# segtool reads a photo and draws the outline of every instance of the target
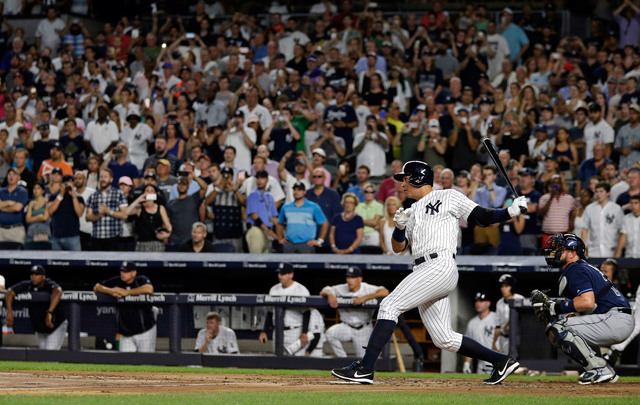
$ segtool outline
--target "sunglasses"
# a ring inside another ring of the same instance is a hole
[[[372,190],[367,190],[369,191],[364,191],[364,193],[368,194],[372,194],[376,192]]]
[[[314,175],[313,178],[324,178],[324,176],[322,175]]]

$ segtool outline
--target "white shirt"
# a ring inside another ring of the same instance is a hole
[[[7,130],[9,134],[7,140],[7,145],[13,145],[15,139],[18,139],[18,130],[19,128],[24,126],[22,123],[16,120],[16,121],[13,125],[9,126],[4,122],[0,123],[0,129],[5,129]]]
[[[585,160],[588,159],[593,158],[593,146],[597,143],[604,143],[602,144],[614,143],[615,138],[613,128],[602,118],[599,123],[594,125],[592,122],[587,123],[584,130],[584,139],[586,144],[585,149]]]
[[[286,196],[281,186],[277,180],[273,176],[269,175],[267,184],[265,190],[270,193],[274,200],[276,202],[284,200]],[[246,196],[249,196],[257,187],[256,180],[255,176],[251,176],[245,180],[240,188],[240,192]]]
[[[603,208],[598,202],[594,202],[587,206],[583,214],[584,228],[588,229],[588,235],[585,241],[588,256],[593,257],[609,257],[613,256],[618,242],[619,232],[622,227],[624,214],[621,207],[615,203],[608,201]]]
[[[54,140],[59,140],[60,135],[59,134],[59,129],[56,125],[49,124],[49,139]],[[34,142],[38,141],[42,139],[40,131],[35,131],[33,135],[33,140]]]
[[[325,2],[322,2],[314,4],[310,9],[309,12],[310,15],[322,15],[327,9],[327,5]],[[333,4],[329,3],[329,8],[332,14],[335,14],[337,11],[337,7]]]
[[[97,191],[93,188],[89,187],[85,187],[84,193],[80,194],[84,200],[85,204],[85,210],[82,215],[79,219],[79,228],[81,232],[91,235],[93,226],[93,223],[86,220],[86,208],[87,202],[90,196],[94,194]]]
[[[309,37],[301,31],[295,31],[290,33],[284,33],[284,35],[278,42],[279,47],[280,51],[284,54],[287,61],[288,61],[294,58],[293,49],[295,44],[299,44],[303,46],[309,41]]]
[[[310,296],[308,289],[300,283],[294,281],[288,288],[284,288],[281,283],[276,284],[270,289],[269,294],[271,296]],[[302,327],[303,323],[303,313],[307,310],[302,308],[300,309],[291,308],[285,310],[284,321],[285,327]]]
[[[108,146],[113,142],[117,142],[119,138],[118,128],[114,122],[107,120],[104,124],[100,124],[97,120],[89,123],[87,126],[85,133],[85,141],[89,142],[95,151],[99,154],[105,153]]]
[[[55,55],[61,42],[61,37],[60,39],[59,34],[65,27],[65,23],[61,19],[57,18],[52,22],[45,18],[46,19],[41,20],[36,30],[35,37],[41,37],[41,50],[48,46],[51,49],[52,55]]]
[[[353,142],[353,149],[364,140],[364,148],[357,154],[356,168],[365,165],[370,169],[370,174],[372,177],[383,176],[386,174],[386,165],[380,162],[386,162],[386,151],[388,151],[389,147],[383,148],[380,143],[376,142],[377,138],[382,138],[389,142],[387,135],[382,132],[373,132],[371,140],[365,140],[365,132],[361,132],[356,135]]]
[[[487,75],[489,78],[489,80],[493,80],[502,70],[502,63],[507,56],[511,54],[506,39],[501,35],[499,34],[487,35],[487,40],[488,44],[492,49],[495,55],[493,58],[488,58],[488,66]]]
[[[365,282],[361,282],[360,287],[357,291],[354,292],[350,291],[347,283],[323,287],[338,298],[354,298],[372,294],[383,288],[382,286],[376,286]],[[359,327],[371,322],[374,310],[370,309],[339,308],[340,320],[345,323],[353,327]]]
[[[610,198],[609,196],[610,201],[615,202],[616,202],[618,196],[628,191],[630,187],[628,183],[625,181],[620,181],[611,187]]]
[[[210,340],[207,346],[206,354],[239,354],[239,350],[236,335],[232,329],[222,325],[219,325],[219,333],[211,340]],[[206,340],[207,329],[203,328],[198,333],[195,346],[196,351],[205,344]]]
[[[236,150],[236,158],[234,162],[239,170],[244,170],[250,173],[252,163],[251,150],[246,143],[242,131],[238,131],[235,127],[230,130],[225,143],[225,146],[234,146]],[[245,133],[252,142],[255,143],[257,138],[255,131],[251,128],[244,128]],[[234,175],[235,177],[235,170]]]
[[[259,104],[256,105],[252,111],[250,111],[248,105],[245,105],[238,109],[244,113],[245,121],[245,128],[248,124],[248,118],[250,114],[255,114],[259,117],[260,121],[260,126],[263,131],[270,127],[273,122],[273,118],[269,110],[265,107]]]
[[[435,190],[411,205],[411,215],[406,227],[406,233],[414,259],[436,252],[445,252],[453,255],[457,249],[459,226],[459,219],[463,218],[466,222],[472,210],[478,205],[457,190],[450,189],[446,190]]]
[[[131,114],[140,115],[139,108],[139,106],[133,103],[129,103],[126,107],[122,104],[120,104],[116,105],[113,109],[114,110],[119,114],[121,124],[125,124],[127,121],[126,122],[126,117]]]
[[[282,182],[284,185],[285,199],[285,203],[294,202],[293,191],[293,187],[296,182],[300,181],[305,184],[306,191],[312,188],[311,184],[308,178],[306,177],[301,180],[298,180],[295,176],[288,172],[287,171],[286,179]]]
[[[151,128],[146,124],[139,123],[133,130],[127,122],[123,126],[122,136],[121,137],[123,142],[127,145],[129,153],[129,159],[138,169],[142,171],[145,161],[148,157],[147,144],[154,141],[153,132]]]
[[[371,115],[370,109],[366,106],[361,104],[361,105],[356,108],[355,111],[358,121],[358,126],[354,129],[354,133],[366,132],[366,118],[370,115]]]
[[[488,348],[492,347],[494,333],[495,327],[497,323],[496,318],[496,314],[491,311],[482,319],[477,315],[470,320],[467,324],[465,335],[475,340],[482,345]],[[490,363],[478,360],[477,371],[479,374],[488,372],[487,367]]]
[[[76,124],[76,127],[82,131],[84,131],[85,127],[85,121],[78,117],[77,116],[74,120]],[[59,121],[57,126],[59,131],[62,131],[67,120],[66,118]]]
[[[631,258],[640,258],[640,216],[636,216],[632,213],[628,213],[630,214],[625,215],[621,231],[621,233],[626,235],[627,241],[625,253],[624,257]]]

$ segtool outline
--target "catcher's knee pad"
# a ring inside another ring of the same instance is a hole
[[[550,339],[553,346],[561,350],[567,355],[588,370],[595,368],[602,367],[606,364],[605,360],[596,356],[596,354],[589,346],[582,336],[578,334],[562,320],[553,323],[547,327],[546,332]]]

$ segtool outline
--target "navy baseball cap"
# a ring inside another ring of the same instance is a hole
[[[519,170],[518,174],[524,176],[528,176],[535,177],[536,173],[534,170],[528,167],[522,168],[524,169]]]
[[[58,174],[62,175],[63,171],[62,172],[62,168],[58,167],[54,167],[51,172],[53,174]]]
[[[265,170],[258,170],[255,175],[256,178],[260,177],[263,178],[268,178],[269,176],[268,172]]]
[[[509,274],[504,274],[502,275],[501,275],[498,281],[499,284],[506,284],[512,287],[514,287],[517,285],[517,281],[515,277]]]
[[[362,277],[362,271],[359,267],[355,266],[350,266],[347,270],[346,272],[346,276],[349,277]]]
[[[543,124],[536,124],[534,128],[534,132],[538,132],[539,131],[547,133],[546,126]]]
[[[45,275],[46,273],[45,269],[43,266],[39,265],[33,265],[30,269],[30,274]]]
[[[481,300],[479,301],[490,301],[487,294],[483,292],[477,292],[475,295],[475,301]]]
[[[283,262],[282,264],[281,262],[276,270],[277,273],[284,274],[290,273],[294,272],[294,268],[292,264]]]
[[[126,262],[123,262],[120,268],[120,271],[123,272],[128,272],[135,271],[136,269],[136,267],[134,263],[125,261]]]
[[[294,189],[306,190],[306,187],[304,183],[300,181],[298,181],[291,187]]]

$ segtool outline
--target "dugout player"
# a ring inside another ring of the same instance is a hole
[[[475,301],[474,306],[477,315],[472,318],[468,323],[465,335],[476,340],[481,344],[487,347],[491,345],[495,326],[497,321],[496,317],[496,313],[490,310],[491,302],[486,294],[482,292],[478,292],[475,296]],[[492,365],[484,361],[478,361],[476,373],[481,374],[486,374],[491,373]],[[472,365],[473,359],[469,357],[465,357],[463,365],[463,373],[468,374],[472,373]]]
[[[150,303],[141,302],[116,305],[116,316],[117,332],[122,335],[119,344],[119,351],[124,352],[155,352],[157,330],[154,309]],[[134,262],[124,262],[120,268],[120,275],[112,277],[95,285],[93,292],[107,294],[119,299],[129,295],[134,296],[154,293],[154,288],[149,279],[143,275],[138,275]]]
[[[491,209],[481,207],[456,190],[433,190],[434,172],[428,164],[420,161],[410,161],[404,164],[402,172],[394,175],[395,180],[400,181],[407,197],[417,200],[408,210],[399,209],[393,217],[396,225],[392,237],[393,252],[402,252],[410,246],[414,263],[414,270],[380,304],[376,324],[371,335],[363,358],[344,368],[332,370],[332,375],[345,380],[367,384],[373,384],[375,363],[382,349],[392,336],[399,315],[409,310],[417,307],[428,332],[435,345],[439,348],[491,363],[494,369],[490,377],[483,381],[487,384],[498,384],[520,366],[512,357],[491,350],[473,339],[453,331],[451,324],[451,312],[449,295],[457,286],[458,272],[455,260],[460,218],[465,219],[468,223],[483,226],[506,221],[521,214],[527,207],[526,197],[517,197],[509,208]]]
[[[341,342],[353,341],[356,356],[360,357],[364,356],[364,348],[373,328],[372,319],[375,309],[358,309],[349,307],[339,309],[339,313],[341,322],[327,329],[326,338],[336,357],[348,357]],[[362,272],[360,268],[353,266],[346,270],[346,283],[332,286],[326,286],[321,290],[320,295],[327,298],[330,306],[337,309],[339,305],[338,298],[353,298],[353,305],[358,306],[369,300],[388,296],[389,292],[385,287],[372,285],[362,281]]]
[[[502,298],[497,301],[496,306],[496,321],[494,334],[492,342],[492,349],[504,354],[512,354],[513,358],[517,358],[517,347],[514,347],[512,352],[510,352],[509,338],[510,334],[510,310],[508,300],[513,299],[525,299],[522,295],[514,293],[517,286],[517,279],[513,276],[509,274],[503,274],[498,281]]]
[[[318,323],[319,311],[308,309],[287,308],[284,312],[284,349],[287,354],[297,356],[305,356],[321,357],[324,340],[324,323],[320,315],[319,319],[322,323]],[[280,263],[277,269],[279,283],[273,286],[269,292],[269,296],[310,296],[308,289],[301,284],[293,280],[294,274],[294,267],[289,263]],[[274,318],[272,313],[268,311],[259,340],[264,345],[268,340],[268,334],[274,330]],[[318,313],[312,318],[312,311]]]
[[[13,325],[13,300],[17,294],[29,292],[44,292],[50,294],[50,302],[29,302],[28,306],[29,316],[31,320],[32,327],[36,334],[38,341],[39,348],[47,350],[59,350],[62,346],[67,329],[68,322],[66,318],[63,310],[59,304],[62,293],[62,288],[54,281],[46,277],[46,272],[44,267],[40,265],[33,265],[30,270],[30,280],[26,280],[18,283],[10,287],[6,292],[5,301],[7,309],[7,315],[5,321],[5,326],[10,329]]]
[[[546,333],[552,344],[581,365],[586,370],[577,378],[580,384],[592,384],[617,381],[618,377],[615,371],[600,354],[595,352],[592,347],[607,346],[624,341],[633,331],[634,322],[629,303],[608,278],[598,269],[587,263],[584,242],[574,234],[555,234],[547,240],[548,247],[545,251],[545,259],[550,266],[561,269],[558,294],[567,299],[562,301],[549,299],[545,294],[538,290],[532,291],[531,301],[535,313],[539,320],[546,324]]]
[[[222,319],[218,313],[213,311],[206,314],[206,327],[199,331],[196,340],[195,351],[207,354],[239,354],[239,350],[236,335],[231,328],[221,325]]]

